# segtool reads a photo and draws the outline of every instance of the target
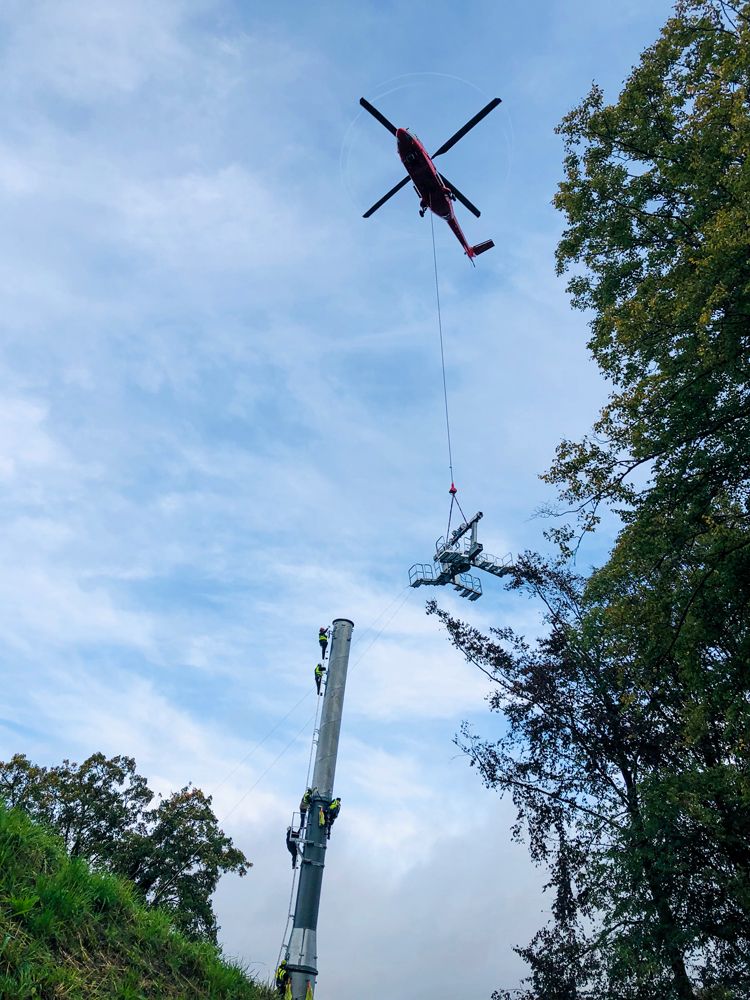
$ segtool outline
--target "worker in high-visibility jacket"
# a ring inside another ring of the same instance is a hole
[[[311,802],[315,789],[308,787],[304,793],[301,799],[299,808],[300,812],[300,826],[299,828],[300,834],[305,823],[305,818]]]
[[[329,629],[324,627],[320,627],[319,632],[319,641],[321,649],[321,659],[325,660],[327,646],[328,644]]]
[[[287,991],[287,987],[291,982],[291,977],[287,967],[287,959],[283,958],[276,971],[275,980],[278,993],[283,997]]]
[[[331,828],[340,811],[341,805],[341,801],[340,797],[336,797],[329,804],[325,811],[325,821],[327,839],[330,839]]]
[[[322,694],[321,693],[321,683],[326,669],[322,663],[318,663],[315,668],[314,673],[316,686],[318,695]]]

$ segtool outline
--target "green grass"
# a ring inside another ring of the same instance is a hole
[[[212,944],[191,942],[173,930],[168,914],[148,909],[138,902],[130,884],[114,876],[92,872],[85,861],[69,859],[59,838],[35,824],[20,810],[8,810],[0,801],[0,997],[16,1000],[188,1000],[272,1000],[276,992],[252,980],[240,966],[226,960]]]

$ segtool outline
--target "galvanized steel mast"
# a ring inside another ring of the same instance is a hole
[[[319,821],[320,810],[326,810],[333,797],[333,790],[353,622],[339,617],[333,623],[325,691],[314,767],[313,786],[314,792],[308,810],[301,855],[300,874],[294,911],[292,931],[286,956],[291,979],[293,1000],[305,1000],[309,983],[314,991],[317,972],[317,957],[316,934],[324,865],[327,845],[325,828]]]

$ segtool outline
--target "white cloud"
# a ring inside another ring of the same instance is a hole
[[[10,480],[17,479],[21,470],[36,467],[59,467],[67,462],[64,452],[51,436],[45,426],[48,413],[44,404],[21,398],[7,398],[0,402],[0,479]]]
[[[188,57],[177,38],[180,16],[185,9],[182,4],[167,0],[156,8],[143,0],[131,0],[126,4],[91,4],[81,0],[37,0],[32,3],[12,2],[6,9],[4,19],[11,32],[11,44],[5,72],[11,84],[30,81],[35,89],[87,103],[104,103],[131,93],[147,81],[156,67],[161,70]]]
[[[86,588],[63,573],[53,574],[49,568],[31,568],[17,565],[12,569],[7,569],[0,579],[0,600],[5,642],[31,654],[43,645],[59,648],[78,643],[117,643],[136,648],[146,653],[152,651],[153,631],[149,615],[129,613],[114,603],[106,592],[95,588]]]
[[[282,267],[301,267],[317,258],[317,248],[330,239],[320,221],[306,232],[301,232],[298,206],[289,205],[289,198],[281,198],[258,177],[237,163],[222,167],[210,174],[188,174],[124,185],[113,197],[121,216],[122,235],[130,245],[157,261],[160,267],[217,272],[237,271],[256,283],[260,273]]]
[[[402,631],[383,637],[368,656],[365,676],[359,675],[352,679],[350,705],[352,712],[373,719],[384,719],[432,717],[453,718],[480,705],[487,688],[484,678],[470,667],[460,662],[440,635],[431,639],[409,637]]]

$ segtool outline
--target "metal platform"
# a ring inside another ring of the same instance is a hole
[[[463,596],[474,602],[482,595],[481,581],[468,571],[477,568],[500,578],[514,571],[511,555],[501,559],[483,551],[483,545],[477,540],[477,525],[483,514],[480,510],[472,518],[458,526],[447,539],[441,537],[437,542],[433,564],[414,564],[409,571],[409,585],[416,588],[423,585],[436,586],[451,584]]]
[[[467,573],[455,573],[446,569],[436,572],[430,564],[414,564],[409,571],[409,585],[415,588],[424,585],[442,586],[450,583],[461,595],[473,601],[478,599],[482,594],[482,588],[480,579]]]
[[[507,575],[513,571],[514,567],[511,555],[505,556],[502,560],[488,553],[483,552],[473,563],[475,567],[496,576],[501,577]]]
[[[468,574],[461,574],[453,580],[453,587],[459,592],[462,597],[466,597],[471,601],[475,601],[482,596],[482,587],[480,579],[467,573]]]

